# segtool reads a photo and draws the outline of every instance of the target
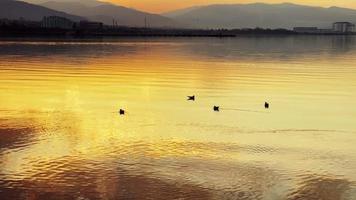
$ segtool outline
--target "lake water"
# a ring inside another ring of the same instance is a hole
[[[356,36],[292,36],[286,37],[188,38],[140,38],[79,40],[31,39],[9,39],[0,41],[0,200],[40,200],[57,199],[80,200],[105,199],[246,199],[275,200],[294,199],[356,199]],[[196,102],[187,101],[186,96],[196,94]],[[126,115],[120,116],[117,111],[121,108],[126,110]],[[220,106],[220,112],[213,112],[213,105]],[[270,103],[270,109],[264,109],[265,100]]]

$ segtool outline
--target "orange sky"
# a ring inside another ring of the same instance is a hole
[[[147,11],[155,13],[161,13],[161,12],[183,8],[195,5],[199,5],[219,3],[253,3],[259,0],[102,0],[107,1],[128,7],[135,8],[140,10]],[[289,2],[298,4],[311,5],[321,6],[325,7],[332,6],[336,6],[352,8],[356,8],[356,0],[289,0],[291,1],[285,0],[261,0],[258,2],[274,3]]]

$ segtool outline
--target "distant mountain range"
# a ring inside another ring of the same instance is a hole
[[[112,25],[113,22],[123,26],[142,27],[146,26],[151,27],[183,27],[180,24],[169,18],[155,14],[148,13],[108,3],[106,3],[94,0],[67,0],[44,2],[38,5],[21,1],[11,0],[0,0],[0,18],[15,19],[23,18],[28,20],[39,21],[45,16],[61,16],[76,21],[87,19],[89,20],[102,22],[108,25]]]
[[[276,4],[255,3],[253,4],[222,4],[192,7],[185,9],[164,13],[161,15],[148,13],[125,7],[95,0],[53,0],[44,2],[49,0],[36,0],[37,5],[14,0],[0,0],[0,18],[17,19],[21,17],[30,20],[40,20],[45,16],[49,16],[53,15],[66,17],[72,20],[77,21],[84,19],[103,22],[108,25],[116,24],[124,26],[130,26],[141,27],[145,26],[154,27],[180,27],[203,28],[253,28],[257,27],[266,28],[285,28],[289,29],[298,26],[316,26],[322,28],[330,27],[333,22],[342,21],[356,22],[356,10],[336,7],[326,8],[300,5],[288,3]],[[25,0],[30,1],[34,2],[34,0]]]
[[[356,22],[356,10],[334,7],[327,8],[298,5],[289,3],[275,4],[256,3],[252,4],[212,5],[195,7],[164,13],[163,15],[171,18],[181,23],[186,23],[190,22],[191,25],[198,28],[253,28],[257,27],[266,28],[287,28],[289,29],[298,26],[307,26],[330,27],[332,22],[341,21],[345,21]]]
[[[41,6],[28,3],[20,1],[8,0],[0,0],[0,19],[2,18],[13,19],[18,19],[23,18],[27,20],[40,21],[45,16],[59,16],[67,18],[72,20],[75,21],[83,20],[85,18],[77,16],[58,11]]]
[[[103,22],[108,25],[112,25],[113,22],[119,25],[128,26],[135,26],[142,27],[146,26],[153,27],[177,27],[180,25],[172,19],[155,14],[148,13],[112,4],[95,1],[92,0],[87,2],[83,1],[52,1],[40,4],[41,6],[69,13],[76,15],[82,16],[90,20]]]

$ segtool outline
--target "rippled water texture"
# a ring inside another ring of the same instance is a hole
[[[63,40],[15,39],[0,42],[0,200],[33,200],[66,199],[70,200],[119,199],[232,199],[296,200],[300,199],[323,200],[356,199],[356,37],[331,36],[325,37],[247,37],[224,39],[202,38],[175,38],[80,40]],[[187,101],[185,96],[196,94],[196,102]],[[120,108],[126,109],[126,116],[117,115]],[[270,102],[270,110],[264,109],[264,101]],[[213,112],[213,105],[220,106],[220,112]]]

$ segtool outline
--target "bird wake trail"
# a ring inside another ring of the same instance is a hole
[[[222,108],[221,110],[235,111],[244,112],[259,113],[269,114],[271,112],[262,111],[254,110],[244,109],[230,108]]]

